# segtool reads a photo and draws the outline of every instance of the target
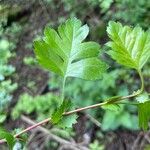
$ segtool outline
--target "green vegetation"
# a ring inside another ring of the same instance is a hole
[[[77,16],[82,13],[85,14],[84,10],[85,11],[90,10],[90,11],[96,7],[99,7],[100,9],[101,10],[97,13],[101,13],[104,21],[112,19],[115,20],[120,20],[126,23],[129,23],[133,25],[139,24],[141,26],[148,29],[150,21],[149,18],[150,17],[149,14],[150,2],[146,0],[87,0],[79,5],[80,4],[76,1],[68,0],[62,0],[62,1],[67,12],[71,12],[71,16]]]
[[[82,2],[69,0],[64,0],[56,1],[52,0],[36,1],[32,0],[27,4],[21,2],[5,2],[0,3],[0,102],[0,124],[6,129],[0,128],[0,149],[8,149],[2,144],[6,141],[10,149],[52,149],[84,149],[96,150],[113,149],[116,142],[115,148],[121,149],[124,144],[126,148],[137,149],[148,149],[149,133],[148,135],[150,116],[150,91],[149,86],[150,68],[150,33],[149,29],[150,19],[149,11],[150,7],[150,2],[146,0],[83,0]],[[145,131],[141,137],[141,130]],[[8,132],[7,129],[15,129]],[[128,136],[128,140],[124,138]],[[28,131],[31,131],[28,136]]]
[[[75,19],[69,19],[66,23],[59,26],[58,29],[58,33],[54,30],[50,28],[45,28],[44,33],[45,35],[44,40],[34,42],[35,52],[40,64],[47,69],[63,77],[63,80],[66,80],[67,77],[76,77],[88,80],[92,80],[101,78],[102,73],[106,70],[106,65],[100,61],[97,57],[100,49],[98,44],[94,42],[90,42],[80,43],[87,37],[89,30],[89,29],[87,25],[81,26],[81,22],[78,20],[74,18]],[[45,49],[45,51],[41,53],[41,49]]]
[[[5,115],[4,110],[8,105],[12,98],[12,97],[11,93],[17,88],[17,83],[12,83],[11,79],[9,78],[15,71],[15,67],[9,64],[9,59],[12,57],[14,57],[13,49],[15,48],[16,39],[14,40],[8,40],[7,35],[9,32],[10,39],[13,38],[14,34],[19,34],[17,33],[21,30],[18,25],[16,28],[17,25],[13,24],[11,27],[6,30],[3,29],[2,24],[0,24],[0,36],[4,35],[2,36],[4,37],[0,39],[0,119],[1,117],[0,122],[1,124],[6,118],[6,113]]]
[[[17,104],[13,110],[12,115],[14,119],[18,118],[22,113],[26,114],[30,114],[35,112],[37,113],[37,117],[36,120],[39,121],[43,120],[45,117],[46,116],[48,117],[54,113],[54,111],[57,107],[59,104],[59,100],[58,96],[52,95],[54,94],[49,94],[33,97],[27,94],[24,94],[23,96],[22,94]],[[46,103],[47,105],[44,104]],[[26,109],[27,108],[29,109]]]
[[[57,114],[52,115],[52,123],[58,123],[64,112],[66,112],[69,106],[65,103],[64,96],[64,91],[66,79],[67,76],[77,77],[89,80],[94,80],[99,79],[98,76],[101,75],[106,68],[103,63],[98,63],[98,61],[95,57],[93,45],[92,43],[92,47],[89,45],[84,47],[80,46],[81,40],[78,39],[84,39],[87,35],[88,30],[87,26],[81,27],[81,23],[75,18],[74,19],[70,19],[66,21],[66,23],[59,26],[58,31],[59,35],[52,29],[46,28],[44,32],[46,37],[43,41],[35,41],[35,52],[40,64],[44,67],[50,70],[63,77],[62,80],[62,99],[63,103],[58,110]],[[112,41],[108,42],[107,44],[112,50],[108,52],[110,56],[114,59],[120,64],[127,66],[127,67],[136,69],[141,79],[141,89],[131,95],[127,96],[127,98],[134,97],[142,93],[144,89],[144,81],[142,75],[141,69],[146,62],[150,56],[149,51],[148,52],[150,46],[149,43],[150,40],[148,32],[144,32],[139,26],[133,29],[127,26],[123,27],[120,23],[110,22],[107,30],[108,34]],[[116,127],[112,128],[115,129],[120,125],[124,124],[123,122],[131,116],[128,113],[124,112],[124,114],[119,117],[120,114],[115,114],[118,116],[111,116],[113,118],[119,118],[119,124],[116,120]],[[111,123],[115,122],[115,119],[110,120],[110,114],[107,110],[106,116],[103,122],[103,130],[109,129],[107,120],[109,119]],[[113,99],[109,102],[105,101],[108,106],[115,105],[115,103],[123,99],[121,97]],[[148,122],[149,118],[147,119],[142,119],[146,125],[144,128],[145,130],[148,126]],[[128,119],[126,127],[131,128],[132,124]],[[147,114],[150,115],[148,109],[144,104],[145,108],[141,107],[139,108],[145,109]],[[137,122],[136,121],[134,116],[133,122]],[[44,53],[42,49],[46,49]],[[131,43],[127,43],[128,40]],[[90,62],[92,58],[93,62]],[[67,43],[67,46],[64,44]],[[51,37],[55,37],[54,39]],[[48,48],[51,47],[51,49]],[[141,119],[141,117],[138,118]],[[141,120],[138,121],[141,122]]]
[[[123,27],[120,23],[110,22],[108,27],[107,30],[109,36],[112,41],[113,42],[108,42],[107,44],[112,50],[108,52],[109,55],[120,64],[121,64],[128,67],[136,69],[137,71],[141,70],[145,63],[146,63],[150,56],[150,50],[149,52],[150,42],[149,44],[150,38],[150,33],[149,31],[145,32],[139,27],[136,27],[133,29],[127,26],[125,26]]]

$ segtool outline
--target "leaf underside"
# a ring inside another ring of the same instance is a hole
[[[110,56],[120,64],[124,65],[125,66],[139,70],[142,68],[149,58],[150,56],[150,31],[147,31],[145,32],[139,27],[132,28],[128,26],[122,26],[122,24],[117,22],[110,21],[107,30],[108,35],[112,41],[108,42],[107,44],[111,49],[108,53]]]
[[[69,19],[63,24],[62,24],[58,27],[58,31],[56,31],[50,27],[46,27],[44,31],[44,37],[42,40],[38,40],[34,42],[35,53],[40,65],[49,70],[64,77],[75,77],[84,79],[89,80],[93,80],[100,79],[103,73],[107,69],[107,65],[98,58],[100,48],[99,44],[89,41],[91,42],[82,42],[87,36],[89,32],[89,29],[87,25],[82,26],[81,21],[75,18],[71,18],[73,19]]]

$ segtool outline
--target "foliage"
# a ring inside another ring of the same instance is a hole
[[[138,128],[138,120],[137,116],[133,114],[133,113],[136,109],[133,107],[130,108],[126,106],[128,108],[124,108],[126,107],[121,105],[120,108],[120,110],[116,111],[108,110],[106,111],[103,117],[102,124],[102,129],[105,131],[118,129],[116,128],[120,127],[124,127],[128,129],[137,130]],[[132,108],[134,111],[131,111]],[[134,123],[134,127],[133,125]]]
[[[67,16],[78,16],[84,23],[88,23],[91,29],[91,31],[87,38],[97,41],[103,44],[107,39],[105,30],[108,20],[118,20],[125,24],[136,25],[139,25],[146,29],[149,27],[150,21],[149,8],[150,10],[150,2],[146,0],[85,0],[81,1],[63,0],[58,1],[50,0],[44,0],[40,5],[46,13],[56,11],[62,11],[60,15],[54,23],[51,19],[49,24],[54,25],[64,22]],[[76,106],[79,107],[87,106],[93,104],[98,103],[115,95],[119,95],[119,97],[127,95],[138,89],[140,82],[138,78],[137,73],[131,70],[126,70],[117,65],[105,55],[101,55],[106,61],[110,61],[110,68],[107,74],[104,73],[101,81],[97,80],[96,82],[86,81],[86,82],[80,79],[76,79],[68,78],[65,85],[65,99],[71,99]],[[18,6],[17,2],[12,8],[9,4],[0,6],[0,10],[2,14],[2,26],[0,28],[0,46],[7,50],[3,53],[0,47],[0,61],[3,61],[3,65],[0,65],[0,123],[5,120],[7,111],[4,110],[12,98],[12,93],[17,86],[17,84],[12,82],[10,78],[15,72],[15,68],[9,64],[9,58],[16,56],[13,50],[16,46],[16,43],[18,39],[18,34],[21,29],[19,25],[13,22],[7,24],[6,16],[10,15],[10,17],[18,12],[22,7]],[[138,108],[139,118],[139,124],[142,128],[147,129],[149,117],[144,117],[149,115],[149,95],[145,92],[133,99],[133,103],[137,103],[137,108],[136,110],[136,105],[132,106],[128,104],[122,105],[116,104],[103,106],[101,111],[100,108],[88,111],[88,113],[92,114],[96,119],[102,123],[102,130],[113,130],[119,127],[124,127],[130,129],[137,129],[137,110]],[[149,53],[147,49],[147,55],[142,56],[143,63],[139,62],[139,60],[131,56],[133,49],[132,49],[127,57],[128,48],[123,49],[123,56],[118,55],[121,48],[117,49],[110,46],[108,54],[116,53],[110,56],[121,64],[131,68],[139,69],[142,68],[142,73],[145,79],[145,90],[149,91],[149,80],[150,72],[149,65],[150,65]],[[60,102],[59,99],[55,107],[48,102],[43,100],[41,109],[34,108],[29,115],[39,121],[51,116],[49,109],[55,108],[54,109],[59,111]],[[130,35],[127,30],[129,40],[131,35],[134,35],[133,30],[140,30],[135,35],[138,38],[138,44],[134,44],[138,47],[142,42],[142,36],[146,36],[146,32],[141,31],[140,27],[136,26],[135,28],[121,25],[117,22],[119,31],[118,38],[109,40],[116,45],[123,45],[115,39],[122,37],[123,33],[119,30],[125,28],[130,28]],[[60,87],[62,80],[58,76],[54,76],[50,74],[50,81],[49,85],[51,92],[57,92],[63,89]],[[29,107],[29,111],[32,105],[39,105],[36,103],[30,103],[27,99],[32,99],[36,100],[38,98],[29,95],[25,96],[23,95],[24,98],[20,97],[20,99],[25,99],[22,106],[19,104],[22,110],[18,112],[17,116],[21,115],[22,112],[28,115],[28,110],[24,108]],[[64,127],[66,123],[70,123],[72,118],[76,122],[72,116],[59,118],[63,123],[59,121],[56,126]],[[25,57],[23,60],[24,64],[29,65],[35,65],[37,63],[33,57]],[[30,14],[27,13],[27,18],[26,17],[26,13],[20,16],[15,21],[23,22],[27,19]],[[94,140],[90,148],[97,149],[101,144]],[[35,81],[27,82],[27,88],[30,87],[35,88]],[[25,45],[25,49],[32,49],[32,45],[31,42]],[[64,135],[68,132],[62,129],[59,133]],[[43,99],[50,98],[46,95],[42,95]],[[149,62],[143,67],[146,60],[146,56]],[[140,49],[135,49],[139,52],[142,51],[141,47]],[[129,43],[133,42],[132,37]],[[68,110],[76,109],[73,107]],[[58,15],[55,13],[54,18]],[[32,34],[31,31],[27,36]],[[31,105],[27,105],[28,101]],[[48,104],[50,106],[45,105],[44,103]],[[141,42],[139,42],[140,37],[141,38]],[[103,51],[106,50],[102,47]],[[66,133],[62,133],[63,130]]]
[[[2,111],[10,101],[12,99],[12,95],[9,95],[17,88],[17,84],[16,83],[12,84],[11,81],[12,80],[7,80],[5,81],[1,81],[0,88],[0,111]]]
[[[104,145],[100,145],[98,141],[96,139],[92,144],[91,142],[89,146],[90,150],[104,150]]]
[[[0,117],[6,118],[4,115],[3,111],[7,106],[10,101],[11,101],[12,97],[11,93],[17,88],[17,83],[12,83],[11,79],[9,79],[13,74],[15,71],[15,67],[9,64],[9,59],[14,56],[13,50],[15,47],[19,34],[21,30],[21,26],[18,24],[14,23],[9,27],[5,29],[3,26],[2,21],[0,24],[0,36],[2,37],[0,40]],[[4,120],[3,118],[0,122],[2,123]],[[7,19],[5,19],[5,22],[7,22]]]
[[[139,115],[138,113],[139,117],[139,126],[143,128],[145,130],[149,129],[148,128],[148,123],[150,119],[150,108],[149,110],[150,106],[150,100],[146,100],[144,103],[140,103],[138,106],[138,111]]]
[[[23,61],[24,63],[24,64],[33,66],[37,64],[37,62],[35,58],[31,57],[24,57]]]
[[[75,17],[79,15],[84,16],[85,13],[86,15],[87,10],[91,9],[89,8],[93,8],[94,7],[89,7],[89,3],[88,5],[87,1],[82,1],[79,6],[79,2],[78,1],[68,0],[61,0],[62,3],[64,7],[64,9],[68,14],[69,12],[69,16],[71,17]]]
[[[133,29],[127,26],[123,27],[120,23],[110,22],[108,27],[107,30],[108,34],[112,41],[108,42],[107,44],[111,49],[111,51],[109,51],[110,56],[114,59],[120,64],[122,64],[128,67],[136,69],[140,75],[141,77],[141,69],[144,65],[148,59],[150,55],[148,50],[149,50],[150,45],[149,44],[149,37],[148,32],[144,32],[140,27],[136,27]],[[129,119],[130,116],[129,113],[123,112],[123,116],[122,114],[120,118],[117,113],[113,118],[115,118],[119,118],[115,128],[112,129],[114,129],[123,124],[125,123],[123,122],[127,122],[130,124],[126,124],[124,125],[128,128],[129,128],[133,127]],[[39,49],[36,53],[38,57],[38,59],[42,59],[42,63],[46,66],[44,58],[48,58],[44,54],[43,56]],[[61,26],[65,26],[63,32],[64,34],[66,30],[66,36],[69,32],[70,27],[66,25],[70,24],[71,20],[67,20],[65,25]],[[60,75],[62,75],[65,79],[65,76],[63,70],[62,72],[60,68],[56,68],[59,70],[60,69],[60,72],[53,70],[51,70]],[[103,121],[104,127],[107,123],[107,119],[111,117],[109,117],[110,112],[109,111],[106,114],[107,118],[106,120],[106,116]],[[60,43],[61,39],[56,41],[55,44],[52,43],[54,42],[50,40],[52,45],[57,45],[56,42]],[[135,116],[133,116],[133,122],[137,121]],[[115,123],[114,119],[112,119],[110,122],[110,125],[112,122]],[[106,128],[103,127],[104,130],[111,128],[109,126]],[[58,29],[59,34],[61,35],[60,29],[61,27]],[[143,80],[142,82],[142,86],[141,93],[143,89]],[[61,66],[57,63],[57,67]],[[112,105],[108,106],[112,109]],[[52,51],[55,48],[51,47]],[[54,40],[58,39],[58,34],[56,39]],[[61,57],[61,54],[58,55]],[[58,51],[57,49],[54,51]],[[77,70],[78,66],[77,68],[74,70]],[[119,116],[121,113],[120,111]],[[41,44],[43,44],[42,41]],[[63,66],[63,65],[64,64],[60,65]],[[55,36],[56,38],[56,33]],[[86,52],[85,55],[86,57]],[[62,59],[63,61],[63,56]],[[126,120],[128,121],[123,121]],[[41,50],[42,51],[42,47]]]
[[[137,119],[134,114],[130,113],[124,109],[127,105],[121,106],[124,104],[120,101],[130,98],[136,97],[142,93],[144,89],[144,82],[141,70],[149,58],[150,54],[148,50],[150,47],[149,43],[150,39],[147,31],[146,33],[139,27],[132,28],[128,26],[123,26],[119,23],[114,22],[110,22],[107,30],[110,40],[107,44],[111,49],[108,53],[111,57],[119,63],[127,67],[136,69],[136,70],[140,77],[141,81],[141,87],[138,91],[128,95],[128,90],[124,89],[124,85],[119,87],[121,91],[114,92],[119,96],[109,98],[109,95],[105,93],[103,97],[107,97],[105,102],[101,103],[100,96],[101,92],[105,92],[114,87],[115,83],[113,73],[116,74],[110,69],[111,78],[108,74],[104,74],[108,66],[98,57],[100,47],[97,43],[93,42],[87,42],[81,43],[87,37],[89,30],[87,25],[81,26],[81,22],[77,18],[68,19],[68,20],[59,26],[57,33],[53,28],[46,27],[44,31],[44,38],[40,40],[36,40],[34,43],[35,53],[38,60],[41,65],[45,68],[55,73],[61,77],[62,81],[62,98],[49,94],[42,96],[33,97],[26,94],[21,97],[12,114],[13,117],[16,118],[23,112],[27,114],[38,112],[38,116],[45,118],[45,114],[49,115],[46,117],[51,118],[52,123],[64,128],[69,126],[70,128],[74,122],[76,124],[76,115],[72,115],[77,111],[71,111],[71,116],[67,117],[63,117],[68,113],[64,113],[70,109],[71,109],[71,103],[66,100],[67,95],[65,91],[67,89],[65,85],[69,80],[66,81],[66,77],[75,77],[88,80],[95,80],[99,79],[104,75],[103,81],[102,79],[103,85],[100,85],[102,90],[96,91],[96,100],[100,103],[95,106],[100,106],[105,105],[104,109],[106,109],[102,122],[102,126],[103,130],[113,129],[113,130],[120,126],[124,126],[127,128],[132,128],[133,124],[137,121]],[[140,127],[147,129],[148,125],[149,117],[149,101],[141,100],[141,97],[140,100],[136,101],[136,105],[138,106],[139,122]],[[116,107],[121,109],[119,111],[115,111],[112,116],[112,113],[110,110],[116,110]],[[85,86],[86,90],[85,91],[90,89],[89,93],[92,93],[91,87]],[[93,87],[99,87],[98,80]],[[87,109],[87,107],[78,109],[79,111]],[[104,113],[100,114],[98,110],[97,114],[101,117]],[[131,115],[133,118],[131,123],[130,119]],[[80,79],[75,79],[82,83]],[[119,77],[118,75],[115,79],[117,80]],[[112,123],[114,125],[112,129],[111,127]],[[131,103],[126,103],[129,108],[129,104]],[[109,93],[113,96],[113,92]],[[80,88],[84,87],[82,84]],[[109,79],[112,82],[108,82]],[[72,82],[72,78],[70,81]],[[95,94],[93,97],[95,98]],[[95,92],[94,88],[93,91]]]
[[[83,12],[87,10],[87,9],[91,9],[89,8],[93,9],[98,6],[100,8],[101,8],[102,13],[105,13],[110,7],[113,2],[113,0],[87,0],[81,2],[83,3],[80,3],[80,6],[78,1],[66,0],[62,0],[62,2],[64,5],[64,7],[65,11],[70,12],[72,17],[78,15],[78,14],[82,15],[86,13],[87,12]],[[82,11],[79,10],[83,9],[82,10]]]
[[[110,19],[121,20],[126,23],[129,23],[133,25],[139,24],[141,26],[145,28],[148,28],[149,26],[150,21],[149,18],[150,16],[149,11],[150,5],[150,1],[144,0],[115,0],[115,4],[114,4],[116,8],[117,11],[115,13],[112,13],[112,10],[109,10],[108,15],[109,16],[112,18]],[[113,16],[111,15],[113,14]]]
[[[148,60],[150,56],[150,50],[149,52],[150,46],[149,42],[150,40],[149,31],[145,32],[139,27],[136,27],[133,29],[127,26],[125,26],[123,27],[120,23],[110,22],[108,27],[107,30],[109,36],[113,42],[110,42],[106,44],[111,47],[111,49],[113,50],[109,51],[110,56],[114,59],[120,64],[124,65],[128,67],[136,69],[139,73],[140,77],[141,75],[141,70],[142,68]],[[144,103],[143,102],[143,100],[140,100],[143,104],[139,104],[138,106],[139,118],[139,124],[143,129],[147,129],[148,128],[149,116],[149,103],[144,101]],[[144,83],[143,82],[141,78],[142,85],[141,90],[143,90]],[[145,111],[142,110],[146,109],[145,110]]]
[[[92,104],[97,103],[104,99],[108,99],[108,98],[113,96],[114,95],[126,95],[130,92],[128,92],[128,88],[125,84],[127,80],[131,86],[135,81],[131,78],[131,74],[126,71],[123,69],[116,69],[109,72],[110,73],[105,73],[102,79],[99,81],[93,82],[95,81],[88,81],[84,82],[83,80],[79,79],[69,79],[67,82],[65,89],[65,95],[73,100],[74,103],[79,107],[87,106]],[[104,108],[104,114],[102,111],[96,110],[88,110],[88,114],[89,113],[95,117],[98,121],[102,123],[102,129],[105,130],[114,130],[118,128],[118,127],[122,127],[134,130],[138,129],[138,126],[133,126],[131,123],[133,122],[138,125],[138,120],[136,115],[135,114],[137,111],[136,107],[127,105],[123,106],[121,105],[118,110],[117,106],[117,111],[112,113],[112,111],[109,111],[115,108],[110,108],[110,104],[108,108],[108,109]],[[61,90],[59,85],[61,84],[60,79],[59,77],[55,75],[51,75],[49,82],[49,89],[53,91],[57,90]],[[105,123],[106,121],[104,120],[107,120],[107,127]],[[119,89],[116,87],[120,86],[120,88]],[[119,85],[121,81],[122,85]],[[121,118],[123,119],[118,119]]]
[[[63,24],[58,27],[58,33],[54,30],[50,28],[45,28],[44,33],[45,35],[44,40],[36,41],[34,43],[35,51],[37,58],[39,62],[44,68],[48,69],[53,72],[56,73],[64,78],[69,77],[76,77],[88,80],[93,80],[101,78],[103,72],[105,72],[106,68],[107,68],[105,63],[101,62],[97,57],[98,57],[99,49],[100,49],[98,44],[94,42],[88,42],[80,43],[87,37],[89,30],[89,29],[87,25],[81,26],[81,22],[78,19],[74,18],[73,19],[69,19]]]
[[[0,57],[0,83],[1,81],[0,88],[0,111],[4,110],[3,109],[3,107],[5,107],[7,103],[11,100],[11,95],[8,93],[10,93],[16,88],[16,84],[11,84],[11,81],[9,80],[5,80],[6,77],[11,75],[15,70],[15,68],[10,65],[6,64],[8,63],[8,59],[10,58],[11,54],[9,50],[9,42],[7,40],[1,39],[0,42],[0,52],[1,50]]]
[[[114,0],[99,0],[100,2],[100,8],[102,9],[102,13],[106,12],[106,10],[107,12]]]
[[[86,13],[86,15],[88,15],[87,12],[91,12],[92,10],[96,11],[97,15],[97,16],[101,15],[102,21],[114,20],[118,20],[122,22],[130,24],[135,26],[135,25],[139,24],[141,26],[145,28],[148,28],[150,23],[149,17],[150,17],[149,13],[150,3],[148,0],[85,0],[80,3],[77,2],[79,1],[66,0],[62,0],[63,5],[64,3],[64,8],[70,15],[71,16],[80,16],[84,18]]]
[[[77,116],[76,115],[70,116],[66,116],[62,119],[63,118],[58,118],[58,116],[57,115],[55,119],[55,115],[54,116],[52,115],[57,113],[55,111],[60,105],[60,103],[59,96],[50,93],[46,94],[37,96],[32,96],[26,93],[22,95],[21,95],[18,101],[18,102],[14,108],[12,112],[12,118],[15,119],[19,118],[20,115],[23,114],[31,115],[35,113],[34,118],[38,121],[40,121],[46,118],[47,117],[53,116],[54,119],[55,121],[57,117],[59,120],[59,124],[55,124],[57,128],[58,127],[64,128],[66,127],[71,128],[72,126],[76,121]],[[67,130],[65,131],[60,129],[54,128],[53,129],[52,127],[51,132],[62,136],[66,138],[69,138],[71,133],[72,134],[74,133],[70,130],[65,129]],[[58,108],[58,111],[60,110]],[[65,100],[64,102],[66,102]],[[46,106],[45,104],[46,102]]]
[[[128,67],[137,69],[138,70],[142,69],[142,68],[149,58],[150,56],[150,52],[149,47],[150,49],[150,42],[149,44],[150,38],[150,33],[149,31],[145,32],[139,27],[132,28],[127,26],[122,26],[120,23],[112,22],[113,21],[109,22],[109,26],[107,28],[107,32],[109,36],[112,41],[107,43],[107,44],[112,50],[108,52],[109,55],[120,64],[124,65]]]
[[[18,102],[13,110],[12,115],[13,118],[15,119],[19,117],[22,113],[29,114],[31,114],[35,112],[37,113],[37,117],[36,117],[38,121],[39,121],[45,118],[45,117],[49,117],[53,114],[55,109],[59,106],[60,102],[59,101],[59,97],[50,93],[48,93],[48,94],[36,96],[35,97],[28,95],[30,94],[25,94],[21,95]],[[47,105],[44,104],[46,103]]]
[[[15,72],[15,68],[11,65],[8,64],[9,58],[13,56],[12,50],[15,46],[15,42],[12,42],[8,41],[6,34],[8,33],[10,29],[6,29],[8,30],[4,31],[1,25],[0,26],[1,31],[0,34],[1,36],[3,33],[3,38],[0,39],[0,71],[0,103],[0,113],[1,118],[4,114],[2,114],[2,112],[6,107],[8,103],[9,103],[12,98],[12,97],[11,93],[17,88],[17,84],[15,83],[13,84],[9,78],[7,78]],[[11,27],[13,34],[15,33],[19,31],[15,31],[14,26]],[[11,36],[12,34],[10,34],[10,38]],[[2,123],[2,120],[1,121]]]
[[[7,143],[9,146],[10,150],[12,150],[13,147],[15,143],[15,139],[13,135],[6,131],[5,129],[1,128],[0,129],[0,138],[4,138],[7,142]]]
[[[5,76],[8,76],[14,72],[15,70],[11,65],[7,65],[8,61],[8,60],[11,56],[11,54],[9,50],[9,42],[7,40],[1,39],[0,42],[0,51],[1,49],[0,58],[0,79],[3,80],[4,80]]]
[[[63,115],[63,113],[64,113],[70,108],[71,104],[71,102],[66,100],[64,101],[63,102],[56,112],[55,111],[52,115],[52,123],[56,124],[57,123],[62,119]]]
[[[64,100],[60,107],[58,107],[57,111],[52,114],[52,120],[51,120],[53,124],[57,124],[59,126],[57,127],[66,128],[71,128],[73,123],[74,125],[77,121],[76,122],[77,116],[76,114],[69,115],[71,116],[65,116],[64,118],[63,114],[68,111],[69,111],[70,108],[74,109],[73,108],[72,106],[74,106],[70,101],[66,100]]]
[[[140,102],[138,103],[143,103],[149,99],[149,97],[148,93],[145,92],[136,97],[136,101]]]

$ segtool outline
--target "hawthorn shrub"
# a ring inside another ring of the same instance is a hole
[[[139,126],[146,131],[148,128],[148,123],[150,119],[150,102],[149,93],[146,92],[144,88],[144,81],[143,76],[142,69],[148,60],[150,56],[150,31],[143,31],[141,27],[137,26],[136,27],[124,26],[121,23],[117,22],[110,21],[107,28],[107,32],[110,40],[106,44],[109,48],[109,52],[106,52],[111,58],[119,64],[131,69],[134,69],[139,75],[141,82],[141,87],[136,91],[132,91],[130,95],[114,96],[102,101],[102,103],[100,99],[99,103],[87,106],[80,108],[74,108],[76,107],[70,99],[65,92],[66,81],[71,77],[78,78],[85,80],[93,80],[91,81],[102,79],[105,74],[106,76],[108,68],[112,66],[108,66],[101,57],[101,49],[99,44],[93,41],[83,42],[88,35],[89,29],[87,25],[82,25],[81,21],[76,18],[71,18],[64,23],[59,26],[57,31],[47,26],[44,31],[44,35],[42,39],[34,40],[34,51],[37,59],[40,65],[44,68],[56,74],[61,77],[62,82],[61,95],[57,99],[57,105],[54,106],[53,112],[50,113],[48,118],[31,127],[26,129],[15,135],[9,133],[3,129],[0,130],[0,137],[5,139],[0,141],[0,143],[7,141],[8,145],[12,148],[15,141],[19,136],[27,131],[45,123],[51,122],[51,123],[60,127],[64,129],[72,127],[72,124],[76,123],[77,116],[77,112],[83,111],[89,109],[99,108],[100,107],[104,109],[115,110],[119,108],[122,104],[132,105],[136,106],[138,110]],[[34,107],[32,111],[38,108]],[[133,101],[129,101],[132,97]]]

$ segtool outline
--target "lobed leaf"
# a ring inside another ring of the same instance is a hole
[[[81,21],[75,18],[71,18],[73,19],[69,19],[63,24],[62,24],[58,27],[58,31],[56,31],[50,27],[46,27],[44,31],[44,36],[43,40],[38,40],[34,42],[35,53],[38,60],[41,65],[45,68],[61,76],[66,77],[76,77],[88,80],[93,80],[100,79],[103,73],[107,69],[107,65],[103,62],[101,62],[98,58],[100,47],[97,43],[93,42],[86,42],[82,43],[82,42],[87,36],[89,32],[89,29],[87,25],[82,26]]]
[[[62,118],[64,112],[68,110],[71,106],[71,102],[67,100],[64,100],[60,107],[57,109],[57,111],[52,114],[51,120],[53,124],[57,124]]]
[[[74,114],[67,116],[63,116],[64,112],[68,111],[69,110],[74,108],[73,104],[70,102],[72,101],[64,100],[60,107],[58,108],[56,112],[53,113],[51,119],[52,123],[58,126],[58,127],[65,128],[71,128],[73,124],[74,124],[78,121],[76,121],[77,117],[77,116],[78,115]]]
[[[106,44],[112,49],[107,53],[120,64],[124,65],[125,66],[139,70],[142,68],[149,58],[150,56],[150,31],[147,31],[145,32],[139,27],[132,28],[128,26],[122,26],[122,24],[118,22],[117,23],[112,21],[110,21],[107,30],[108,36],[110,37],[111,41]]]
[[[78,122],[77,121],[78,116],[75,114],[71,114],[73,115],[65,116],[59,121],[58,126],[58,127],[63,128],[72,128],[72,125]]]

